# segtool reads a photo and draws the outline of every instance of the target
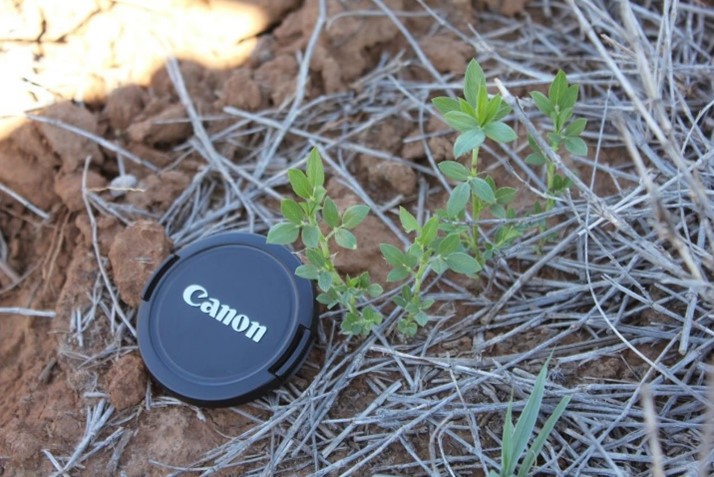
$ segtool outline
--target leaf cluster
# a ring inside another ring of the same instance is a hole
[[[511,109],[502,99],[500,95],[490,96],[487,91],[486,81],[482,68],[475,60],[470,60],[466,70],[464,84],[464,98],[436,97],[432,101],[435,107],[441,112],[446,123],[460,133],[455,142],[453,148],[453,155],[457,158],[480,147],[487,137],[498,142],[510,142],[517,138],[515,131],[501,120],[510,113]]]
[[[488,473],[489,477],[527,477],[534,465],[537,457],[557,422],[564,412],[570,400],[570,396],[566,396],[561,400],[547,420],[529,448],[528,444],[531,439],[540,411],[544,394],[548,360],[539,373],[536,379],[533,391],[526,402],[525,406],[518,420],[514,426],[512,418],[512,400],[508,405],[503,431],[501,454],[501,466],[500,473],[492,470]],[[518,464],[525,451],[525,454],[519,468]]]
[[[422,285],[430,272],[439,274],[450,271],[474,278],[488,260],[523,234],[528,224],[517,221],[516,212],[508,205],[516,198],[517,190],[511,187],[499,187],[491,177],[480,174],[478,167],[479,148],[487,138],[502,143],[516,140],[516,132],[502,120],[512,111],[500,95],[489,95],[483,70],[474,59],[466,69],[462,98],[438,97],[432,101],[447,123],[459,133],[454,145],[454,159],[439,163],[439,170],[455,184],[444,209],[439,209],[422,224],[405,207],[400,207],[399,216],[403,229],[414,238],[404,250],[389,244],[381,244],[380,249],[384,259],[392,267],[387,277],[388,282],[406,282],[392,301],[406,312],[397,327],[401,333],[410,336],[427,323],[432,300],[422,298]],[[305,247],[305,264],[297,268],[296,275],[316,282],[320,292],[317,300],[330,308],[339,306],[346,310],[341,329],[346,334],[366,334],[383,320],[381,314],[370,306],[363,305],[367,299],[379,297],[383,291],[365,272],[355,277],[339,275],[330,252],[332,242],[343,249],[357,249],[357,239],[351,231],[361,223],[370,211],[364,204],[353,205],[341,213],[332,199],[326,195],[324,168],[317,150],[313,149],[307,159],[305,172],[295,169],[288,170],[288,179],[297,199],[284,199],[281,203],[281,211],[285,221],[273,226],[268,235],[269,243],[292,244],[300,237]],[[548,96],[538,92],[531,93],[536,106],[553,121],[554,131],[547,135],[550,146],[557,152],[561,146],[573,154],[586,154],[588,149],[580,136],[588,122],[571,118],[579,92],[578,86],[569,84],[562,70],[549,86]],[[529,164],[548,164],[548,192],[552,195],[560,194],[572,185],[568,179],[557,174],[534,138],[528,137],[533,153],[526,158]],[[482,240],[478,225],[481,214],[486,211],[496,218],[507,219],[505,223],[491,231],[489,240]],[[459,156],[471,152],[470,168],[458,161]],[[545,208],[553,207],[550,199]],[[537,211],[544,210],[537,203]],[[464,220],[470,215],[471,223]]]
[[[398,325],[399,332],[410,337],[415,334],[418,326],[424,326],[428,320],[427,310],[433,305],[433,300],[423,299],[420,294],[422,282],[431,269],[439,274],[449,270],[472,277],[481,270],[481,265],[465,251],[458,233],[444,234],[439,217],[434,215],[421,226],[417,220],[406,208],[400,207],[399,216],[402,227],[408,233],[414,233],[413,243],[404,251],[390,244],[381,244],[380,249],[385,260],[393,267],[388,275],[387,280],[393,282],[404,280],[408,278],[412,280],[412,286],[404,285],[399,294],[393,299],[394,303],[405,310],[406,315]]]
[[[335,203],[327,194],[324,185],[325,175],[322,160],[317,150],[313,149],[306,160],[306,172],[295,168],[288,171],[289,184],[299,200],[286,198],[281,201],[281,212],[285,220],[273,226],[268,233],[267,242],[277,244],[292,244],[300,237],[305,248],[306,263],[296,269],[296,275],[302,278],[315,281],[320,291],[317,300],[330,308],[340,305],[347,311],[341,327],[346,334],[368,334],[373,326],[380,324],[383,316],[371,307],[359,308],[359,302],[368,297],[379,297],[383,291],[380,285],[372,283],[367,272],[356,277],[342,276],[337,272],[330,250],[331,242],[344,249],[353,250],[357,248],[357,239],[351,231],[364,220],[369,212],[369,207],[363,204],[352,205],[340,213]]]
[[[535,90],[530,94],[538,110],[550,118],[554,126],[554,131],[547,134],[548,141],[552,149],[557,153],[562,144],[569,153],[574,155],[585,156],[588,151],[587,144],[580,136],[587,126],[587,120],[583,118],[572,119],[573,111],[578,99],[579,91],[579,84],[569,84],[565,73],[561,70],[556,75],[549,87],[548,96]],[[541,165],[546,163],[546,156],[533,137],[529,136],[529,144],[533,152],[526,158],[526,162],[532,165]]]

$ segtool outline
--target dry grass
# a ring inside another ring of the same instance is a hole
[[[249,406],[268,411],[269,417],[209,452],[189,470],[206,476],[219,469],[234,469],[242,475],[465,475],[485,465],[496,468],[501,421],[512,388],[517,411],[524,404],[539,366],[552,351],[556,367],[551,372],[542,411],[545,418],[564,394],[573,398],[540,457],[541,475],[712,475],[712,409],[705,382],[713,341],[712,312],[714,151],[713,147],[714,10],[695,2],[659,2],[651,8],[626,1],[593,0],[558,2],[534,2],[551,25],[482,13],[495,26],[487,32],[457,32],[472,47],[493,83],[513,102],[514,116],[533,132],[543,127],[528,99],[510,96],[516,88],[546,85],[557,67],[564,69],[585,95],[576,113],[588,119],[592,157],[575,161],[579,169],[594,172],[579,176],[556,155],[550,156],[575,186],[551,211],[560,239],[535,250],[542,237],[532,233],[501,255],[486,272],[488,293],[476,295],[442,277],[426,287],[442,317],[409,343],[395,339],[395,311],[378,331],[363,341],[340,337],[331,313],[321,319],[319,345],[325,361],[305,364],[317,374],[304,391],[291,384]],[[374,0],[375,12],[394,21],[413,49],[396,58],[386,58],[359,82],[359,92],[334,94],[307,102],[304,89],[315,40],[329,20],[323,9],[301,62],[294,99],[279,109],[257,113],[226,109],[234,125],[209,137],[188,96],[175,61],[167,68],[194,127],[194,138],[182,150],[199,152],[207,164],[160,220],[178,246],[226,228],[263,233],[278,218],[262,199],[281,197],[277,187],[286,183],[286,171],[316,145],[334,173],[369,205],[398,238],[407,241],[393,219],[399,199],[382,205],[371,198],[350,173],[350,163],[363,152],[390,162],[402,159],[359,142],[361,133],[396,115],[418,130],[429,160],[427,166],[413,166],[436,187],[423,182],[416,197],[409,197],[423,217],[434,193],[448,186],[435,166],[424,124],[433,113],[428,101],[438,90],[457,91],[458,79],[439,75],[400,20],[381,0]],[[133,341],[132,313],[120,304],[104,269],[90,310],[78,311],[73,332],[76,346],[98,308],[113,318],[111,354]],[[48,456],[61,474],[107,442],[121,442],[122,422],[113,421],[102,400],[88,411],[87,431],[71,457]],[[498,160],[491,165],[518,180],[524,189],[537,194],[545,188],[537,172],[523,163],[525,140],[518,144],[486,151]],[[610,357],[620,361],[623,377],[588,382],[577,379],[579,370]],[[337,409],[338,397],[358,381],[369,389],[371,404],[359,410]],[[126,222],[129,212],[86,191],[88,214],[111,214]],[[246,151],[246,159],[237,164],[221,156],[215,144],[231,141]],[[543,333],[527,351],[499,354],[534,331]],[[455,31],[442,14],[421,3],[424,14],[432,16],[438,29]],[[444,352],[464,337],[470,340],[472,351],[454,358]],[[425,82],[407,81],[402,73],[408,68],[424,69],[433,79]],[[147,392],[147,407],[185,404]],[[611,181],[611,196],[598,193],[600,181]],[[159,462],[172,476],[188,471]],[[388,309],[389,291],[376,305]],[[405,453],[401,461],[390,460],[395,451]],[[350,417],[334,417],[337,410]]]

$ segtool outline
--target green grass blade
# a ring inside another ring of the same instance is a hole
[[[545,383],[547,372],[548,360],[543,366],[536,379],[534,388],[532,393],[529,397],[521,414],[517,422],[514,434],[514,460],[517,460],[525,450],[533,432],[539,414],[545,387]]]
[[[504,421],[501,455],[501,475],[510,476],[515,465],[515,460],[513,454],[513,437],[514,428],[512,418],[512,396],[511,396]]]
[[[526,476],[530,469],[534,463],[537,456],[542,449],[548,437],[552,431],[556,423],[562,415],[570,401],[571,396],[564,396],[561,400],[551,416],[546,421],[543,427],[537,436],[529,450],[528,455],[524,461],[521,470],[522,472],[525,468]]]
[[[526,455],[520,467],[518,472],[517,477],[527,477],[530,470],[534,463],[537,456],[532,450],[529,450]]]

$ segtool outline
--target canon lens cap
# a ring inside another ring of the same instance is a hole
[[[202,239],[176,252],[167,258],[150,279],[144,290],[138,316],[138,340],[140,352],[151,376],[170,393],[189,403],[210,407],[234,405],[257,398],[280,384],[302,364],[314,339],[317,319],[312,283],[293,274],[301,263],[286,247],[268,244],[262,235],[229,232]]]

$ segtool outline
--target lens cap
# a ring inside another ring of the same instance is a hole
[[[141,355],[152,377],[165,389],[184,401],[201,406],[213,407],[234,405],[257,398],[279,385],[301,365],[314,339],[317,319],[313,288],[309,281],[295,276],[294,271],[301,263],[286,247],[268,244],[262,235],[229,232],[202,239],[180,250],[168,257],[150,279],[144,290],[138,317],[138,341]]]

